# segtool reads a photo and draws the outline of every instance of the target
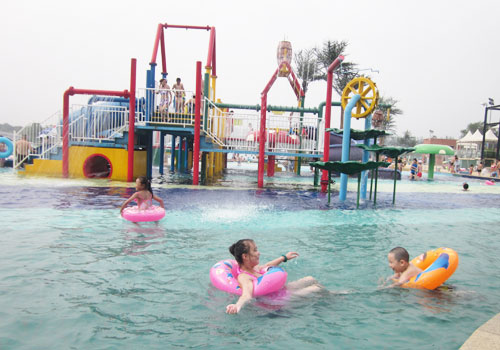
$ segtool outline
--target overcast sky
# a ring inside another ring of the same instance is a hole
[[[483,104],[490,97],[500,104],[498,87],[500,80],[500,22],[497,18],[500,8],[499,1],[343,1],[172,1],[87,0],[83,1],[29,1],[18,0],[2,3],[0,15],[0,45],[1,103],[0,122],[21,125],[34,121],[41,122],[62,108],[62,94],[68,87],[113,90],[129,89],[130,58],[137,58],[138,86],[145,87],[145,72],[149,67],[157,25],[161,23],[215,26],[217,35],[217,96],[227,103],[260,104],[260,94],[276,68],[276,49],[280,40],[286,39],[292,42],[294,51],[319,46],[327,39],[349,41],[347,60],[358,63],[360,68],[378,70],[371,75],[383,96],[396,98],[405,114],[397,118],[397,130],[400,135],[406,130],[417,136],[427,137],[432,129],[437,137],[457,137],[469,122],[482,121],[484,114]],[[197,59],[206,62],[209,32],[168,29],[166,33],[167,63],[170,84],[178,76],[183,79],[186,90],[194,89],[194,72]],[[276,81],[267,102],[274,105],[296,105],[295,96],[284,78]],[[306,106],[315,107],[326,98],[326,82],[320,81],[311,84],[306,100]],[[333,127],[339,125],[339,109],[334,109]],[[498,121],[500,116],[499,112],[492,115],[492,121]],[[352,127],[361,127],[358,121]]]

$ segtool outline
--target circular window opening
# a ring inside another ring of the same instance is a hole
[[[85,161],[83,167],[84,176],[87,178],[109,178],[112,172],[112,168],[111,163],[108,158],[103,155],[94,154],[88,157]]]

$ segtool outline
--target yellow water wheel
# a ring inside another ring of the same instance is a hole
[[[358,77],[353,79],[347,84],[342,93],[341,102],[343,108],[345,109],[350,100],[354,95],[358,94],[362,97],[356,104],[351,114],[355,118],[365,118],[374,110],[377,105],[379,96],[378,90],[375,83],[365,77]]]

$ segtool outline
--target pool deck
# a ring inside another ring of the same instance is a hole
[[[484,324],[477,329],[467,340],[460,348],[460,350],[487,350],[500,350],[500,314],[498,314],[492,318]]]

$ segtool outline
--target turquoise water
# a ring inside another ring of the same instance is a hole
[[[0,236],[0,349],[132,349],[177,348],[228,349],[243,345],[248,348],[283,349],[381,349],[395,346],[444,349],[457,349],[475,329],[499,311],[500,298],[498,272],[500,243],[497,237],[500,211],[500,188],[471,181],[471,193],[460,192],[460,179],[444,178],[433,183],[398,182],[397,206],[388,205],[392,197],[390,181],[381,181],[380,207],[354,210],[355,193],[349,193],[347,205],[325,206],[325,196],[309,189],[298,191],[282,184],[292,182],[287,175],[278,180],[271,190],[233,189],[243,175],[235,173],[236,181],[227,178],[222,182],[229,187],[194,188],[157,184],[154,192],[166,200],[167,216],[160,224],[135,225],[120,219],[117,208],[134,190],[121,184],[99,180],[26,179],[0,168],[0,184],[2,228]],[[225,306],[235,301],[235,297],[213,289],[207,273],[214,262],[229,257],[227,247],[239,238],[251,237],[258,243],[262,261],[269,260],[291,250],[299,251],[300,258],[284,264],[291,281],[311,274],[331,292],[299,300],[279,310],[268,310],[251,303],[238,315],[225,315]],[[453,247],[460,255],[459,267],[443,290],[429,291],[401,289],[377,290],[380,278],[390,275],[386,259],[387,251],[397,245],[405,246],[413,256],[439,246]]]

